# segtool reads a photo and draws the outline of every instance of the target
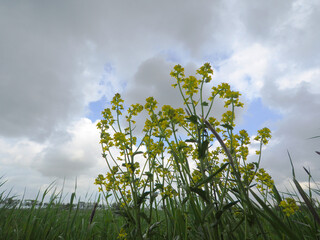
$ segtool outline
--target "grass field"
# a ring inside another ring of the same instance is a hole
[[[82,202],[78,203],[74,203],[73,195],[71,193],[70,204],[59,203],[60,196],[52,196],[52,201],[42,205],[40,201],[34,201],[33,205],[26,206],[18,201],[12,202],[7,199],[13,199],[8,196],[4,196],[5,191],[1,193],[0,224],[0,239],[28,239],[32,240],[41,239],[132,239],[129,234],[125,234],[122,230],[129,223],[124,211],[121,212],[121,207],[115,203],[110,206],[92,203],[83,206]],[[307,205],[302,201],[298,203],[299,209],[293,215],[287,216],[280,207],[273,207],[262,204],[258,204],[254,206],[257,216],[252,216],[248,215],[244,218],[243,209],[239,208],[235,205],[221,215],[219,222],[212,221],[208,221],[207,229],[214,228],[222,224],[221,231],[218,237],[212,237],[212,239],[320,239],[319,234],[319,224]],[[150,228],[146,220],[141,229],[149,229],[149,237],[146,233],[141,239],[204,239],[203,232],[195,222],[193,213],[187,214],[192,208],[191,206],[179,205],[179,201],[174,199],[167,199],[170,201],[165,205],[170,207],[170,209],[161,207],[158,209],[153,209],[153,227]],[[317,215],[319,212],[319,203],[312,203]],[[150,213],[150,209],[146,208],[142,211],[146,214]],[[261,232],[261,225],[264,232]],[[206,214],[205,210],[201,214]]]

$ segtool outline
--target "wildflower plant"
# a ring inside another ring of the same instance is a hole
[[[184,102],[183,108],[174,108],[169,105],[159,106],[154,97],[147,97],[145,105],[133,104],[125,112],[124,103],[119,93],[115,95],[111,102],[111,107],[102,112],[103,119],[97,125],[101,132],[102,155],[108,167],[108,172],[97,177],[95,183],[99,186],[99,190],[113,195],[119,206],[117,213],[124,217],[126,221],[119,233],[119,238],[136,239],[193,239],[199,236],[203,239],[246,239],[259,236],[267,239],[263,225],[257,216],[263,214],[257,204],[251,198],[255,198],[263,207],[268,204],[268,193],[273,197],[274,183],[270,176],[260,165],[262,147],[267,144],[272,135],[268,127],[259,130],[254,140],[260,144],[260,148],[257,152],[256,162],[248,162],[249,150],[251,142],[249,134],[245,130],[235,131],[235,109],[243,107],[239,91],[233,91],[228,83],[211,86],[211,93],[208,99],[204,98],[204,88],[212,82],[213,70],[208,62],[198,69],[195,76],[185,76],[183,67],[177,64],[170,74],[176,81],[171,85],[178,90]],[[144,110],[148,114],[141,134],[135,134],[136,117]],[[224,100],[225,112],[220,116],[212,116],[217,98]],[[213,148],[214,141],[219,141],[220,146]],[[118,151],[118,157],[111,153]],[[127,123],[123,124],[123,114]],[[257,228],[248,228],[254,224]]]

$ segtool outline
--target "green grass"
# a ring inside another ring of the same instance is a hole
[[[111,210],[99,203],[100,197],[94,203],[87,203],[84,207],[82,202],[75,203],[75,193],[71,194],[70,200],[67,204],[62,202],[63,197],[61,192],[57,194],[53,191],[49,202],[44,203],[44,198],[54,189],[52,184],[44,193],[39,200],[39,196],[33,201],[27,201],[34,203],[26,205],[24,200],[19,200],[8,193],[4,190],[0,191],[0,238],[4,240],[23,239],[28,239],[32,240],[41,239],[80,239],[117,239],[119,228],[123,223],[122,219],[114,216]],[[4,182],[0,179],[0,190],[4,187]]]
[[[173,199],[167,198],[165,205],[153,210],[153,227],[149,228],[150,234],[145,234],[145,239],[205,239],[207,230],[220,225],[221,230],[216,237],[212,236],[213,239],[319,239],[319,224],[314,216],[319,213],[319,202],[311,201],[312,209],[302,199],[299,203],[299,211],[288,217],[283,212],[281,208],[265,201],[252,191],[252,196],[257,200],[252,202],[255,215],[244,214],[238,203],[229,206],[225,205],[225,209],[221,211],[218,222],[210,221],[204,222],[202,230],[196,222],[205,219],[205,214],[210,215],[210,208],[203,208],[201,213],[195,213],[192,206],[183,205]],[[74,203],[74,193],[71,196],[69,204],[59,202],[61,196],[53,195],[50,202],[45,205],[34,204],[26,208],[22,204],[17,202],[10,205],[8,199],[14,199],[2,191],[1,198],[2,206],[0,210],[0,239],[28,239],[32,240],[45,239],[117,239],[121,229],[129,223],[126,215],[116,203],[108,207],[100,205],[94,212],[94,206],[100,199],[84,208],[79,203]],[[146,220],[141,229],[149,227]],[[143,213],[148,214],[151,209],[145,208]],[[262,233],[258,223],[264,227]],[[41,199],[49,192],[46,190]],[[310,199],[306,194],[305,198]],[[298,199],[298,195],[293,196]],[[235,207],[239,207],[237,212]],[[127,239],[131,239],[128,235]]]

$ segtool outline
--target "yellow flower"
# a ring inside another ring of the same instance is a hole
[[[145,109],[150,113],[148,114],[154,113],[152,112],[156,109],[154,108],[157,108],[157,101],[152,97],[150,97],[146,99]]]
[[[111,102],[112,106],[112,110],[116,110],[118,115],[121,115],[122,114],[121,111],[122,110],[124,109],[122,104],[124,101],[125,100],[121,99],[121,96],[118,92],[113,98]]]
[[[222,114],[222,117],[221,122],[222,122],[229,125],[233,127],[235,126],[234,119],[234,115],[232,111],[226,111],[226,112]]]
[[[197,71],[198,74],[203,76],[203,78],[204,82],[208,83],[212,80],[212,76],[211,76],[213,73],[213,71],[210,64],[208,63],[206,63],[201,67]]]
[[[109,133],[104,131],[103,129],[101,132],[101,137],[100,144],[102,144],[103,148],[104,151],[108,151],[113,145],[114,147],[114,144],[112,140],[112,138]]]
[[[143,109],[143,106],[139,104],[132,104],[130,108],[129,106],[128,113],[130,115],[126,116],[126,118],[128,122],[131,121],[134,123],[136,122],[130,119],[132,119],[132,116],[137,116],[139,112],[140,113]]]
[[[211,96],[209,99],[211,102],[218,94],[220,97],[221,98],[226,99],[224,107],[228,108],[227,107],[232,104],[236,107],[243,107],[243,102],[242,104],[239,100],[239,98],[241,94],[237,91],[231,91],[230,85],[226,83],[222,83],[216,87],[214,86],[212,87],[212,91]]]
[[[97,125],[98,129],[102,129],[103,126],[105,128],[108,129],[110,124],[110,127],[115,121],[111,112],[110,108],[106,108],[103,112],[102,110],[102,115],[104,119],[100,121]]]
[[[98,185],[99,185],[103,184],[105,179],[102,174],[99,174],[97,178],[95,179],[95,183],[93,184]]]
[[[265,127],[266,128],[264,128],[260,130],[258,130],[258,134],[254,139],[254,140],[259,141],[260,141],[265,145],[266,145],[271,137],[271,133],[270,129],[269,129]]]
[[[279,206],[283,208],[283,210],[282,210],[287,216],[291,216],[292,215],[297,211],[299,210],[299,207],[297,205],[295,200],[291,198],[286,198],[286,199],[280,202]]]
[[[174,68],[173,72],[172,70],[170,74],[171,76],[177,78],[186,76],[184,74],[184,68],[180,65],[176,65],[175,67],[174,65]]]
[[[162,196],[165,197],[173,198],[173,197],[178,195],[178,194],[175,189],[171,188],[173,187],[169,185],[165,187],[164,187],[161,193]]]
[[[262,168],[261,167],[257,173],[256,178],[256,179],[259,184],[256,186],[261,190],[259,191],[264,192],[265,188],[263,187],[266,186],[267,188],[272,190],[274,182],[269,174]]]
[[[126,150],[129,145],[130,141],[127,139],[126,138],[125,134],[120,132],[116,132],[115,134],[114,132],[114,142],[115,146],[119,148],[121,150]]]
[[[126,240],[127,238],[127,234],[124,228],[121,228],[119,234],[117,238],[118,239]]]
[[[201,81],[199,81],[196,77],[192,76],[188,76],[190,77],[184,79],[184,84],[182,86],[186,91],[186,95],[192,96],[194,94],[198,92],[198,87]]]
[[[202,181],[202,175],[200,171],[198,170],[194,170],[192,173],[192,178],[195,184],[199,182],[201,179]]]

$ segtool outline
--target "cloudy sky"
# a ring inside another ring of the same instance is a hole
[[[77,178],[78,193],[95,192],[94,177],[106,170],[99,146],[99,131],[95,128],[102,109],[107,106],[115,93],[120,92],[128,103],[142,102],[147,96],[153,96],[162,104],[178,103],[178,95],[171,86],[172,80],[169,75],[174,64],[182,64],[189,73],[209,61],[214,68],[214,83],[227,82],[240,92],[247,107],[240,113],[239,125],[253,134],[265,125],[272,130],[273,139],[263,153],[262,165],[268,170],[279,185],[284,184],[292,176],[287,150],[291,153],[299,180],[303,182],[308,179],[301,167],[306,167],[320,181],[320,156],[314,152],[320,149],[320,139],[307,139],[320,134],[320,27],[320,2],[316,0],[286,0],[258,1],[254,0],[238,1],[234,0],[194,1],[185,0],[167,1],[75,1],[18,1],[2,0],[0,6],[0,174],[7,180],[6,187],[20,196],[26,188],[26,196],[31,197],[54,181],[61,185],[65,178],[65,192],[72,191]]]

